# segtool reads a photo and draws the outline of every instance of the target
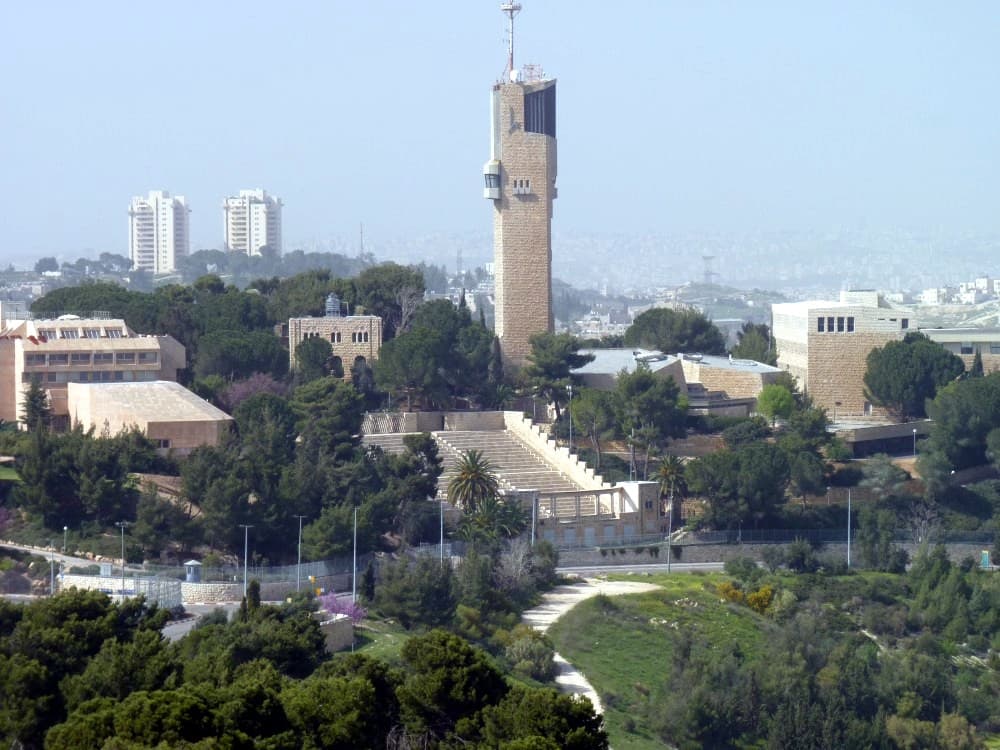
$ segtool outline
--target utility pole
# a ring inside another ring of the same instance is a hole
[[[247,587],[248,549],[248,529],[253,527],[253,525],[245,524],[240,524],[239,527],[244,529],[245,533],[244,558],[243,594],[244,600],[247,595]]]
[[[444,536],[444,500],[439,500],[439,519],[440,527],[439,550],[439,562],[443,564],[444,554],[443,542]]]
[[[124,602],[125,594],[125,586],[126,572],[125,568],[126,564],[125,551],[125,540],[124,536],[125,530],[128,525],[128,521],[121,521],[114,524],[121,529],[121,543],[122,565],[121,601]]]
[[[301,566],[301,552],[302,530],[302,521],[305,516],[301,515],[295,515],[299,522],[298,527],[297,563],[296,580],[296,591],[300,592]]]
[[[571,382],[567,387],[569,397],[569,401],[567,407],[567,414],[569,418],[569,446],[570,452],[572,455],[574,449],[573,432],[573,420],[571,411],[573,395],[573,386]]]
[[[848,506],[847,529],[847,567],[850,568],[851,564],[851,488],[848,486]]]
[[[353,555],[352,578],[352,604],[356,604],[356,585],[357,563],[357,506],[355,506],[353,516]]]
[[[668,526],[667,549],[667,570],[668,574],[671,572],[672,550],[671,551],[672,536],[672,520],[673,512],[674,490],[674,480],[671,476],[671,480],[668,509]]]

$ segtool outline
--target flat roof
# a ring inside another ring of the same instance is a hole
[[[105,411],[109,408],[126,412],[147,423],[178,421],[209,421],[232,420],[229,415],[177,383],[159,380],[160,381],[105,383],[69,383],[68,388],[72,391],[86,389]]]
[[[780,373],[782,369],[749,359],[732,358],[724,356],[694,354],[696,355],[684,354],[682,358],[702,366],[739,371],[767,373]]]
[[[644,361],[651,371],[655,372],[678,361],[677,357],[656,351],[637,348],[610,348],[608,349],[581,349],[579,353],[585,355],[594,355],[594,360],[579,368],[572,370],[573,374],[581,375],[594,374],[617,374],[624,370],[629,373],[635,372],[640,361]]]
[[[1000,327],[971,327],[949,328],[921,328],[917,330],[932,339],[940,338],[955,337],[956,341],[963,337],[976,336],[984,336],[994,338],[1000,338]],[[967,337],[963,340],[970,340]]]

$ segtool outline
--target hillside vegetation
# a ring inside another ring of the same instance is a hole
[[[979,748],[1000,728],[1000,576],[974,567],[971,561],[951,564],[941,548],[919,556],[907,574],[841,574],[768,572],[744,560],[727,564],[727,575],[642,577],[662,585],[662,590],[612,599],[598,597],[577,607],[549,631],[556,649],[585,673],[603,699],[611,745],[619,750],[663,747],[698,748],[702,747]]]

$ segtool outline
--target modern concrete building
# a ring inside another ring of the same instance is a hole
[[[686,388],[685,372],[679,357],[651,350],[622,348],[580,350],[579,355],[593,355],[593,360],[573,371],[573,375],[579,377],[584,386],[601,390],[612,390],[616,388],[618,378],[621,373],[634,373],[640,366],[645,366],[657,377],[671,377],[683,392]]]
[[[515,70],[513,62],[513,18],[521,6],[511,2],[502,8],[510,17],[510,41],[505,79],[493,85],[491,96],[491,155],[484,168],[484,197],[493,202],[495,285],[495,326],[505,361],[515,366],[522,365],[530,351],[530,336],[553,330],[551,279],[551,224],[553,201],[556,197],[556,81],[546,77],[536,65]]]
[[[580,353],[595,356],[592,361],[573,371],[585,386],[602,390],[613,390],[621,373],[633,373],[640,367],[646,367],[655,377],[672,378],[688,401],[689,409],[692,413],[734,416],[747,416],[755,409],[757,397],[764,386],[774,382],[782,370],[759,362],[698,354],[684,354],[670,355],[648,349],[582,349]]]
[[[64,315],[54,319],[0,319],[0,419],[11,422],[20,420],[23,414],[22,403],[27,385],[34,379],[47,389],[55,428],[68,426],[70,414],[67,397],[69,383],[140,382],[177,379],[177,371],[186,367],[184,347],[170,336],[138,335],[120,319]]]
[[[840,301],[810,301],[772,305],[772,330],[778,357],[778,367],[796,377],[801,388],[813,398],[815,404],[838,416],[876,416],[882,413],[865,399],[863,378],[867,369],[867,356],[873,349],[903,338],[908,331],[916,329],[916,322],[909,313],[889,307],[874,290],[841,291]]]
[[[225,250],[229,252],[236,252],[258,257],[265,246],[279,255],[282,250],[282,201],[261,189],[255,190],[240,190],[239,195],[226,198],[223,205],[224,214]]]
[[[333,357],[339,361],[343,369],[345,378],[349,378],[353,366],[358,362],[370,364],[378,358],[382,343],[382,318],[374,315],[341,315],[340,301],[332,294],[328,296],[325,317],[290,318],[288,322],[287,333],[291,369],[296,368],[296,348],[307,338],[322,337],[331,344]]]
[[[167,191],[151,191],[147,197],[137,196],[132,198],[129,209],[129,255],[134,270],[147,271],[155,274],[171,272],[176,269],[178,259],[189,254],[189,209],[183,196],[171,197]]]
[[[984,372],[988,373],[1000,370],[1000,327],[968,327],[967,328],[939,329],[921,329],[920,333],[925,335],[962,359],[967,369],[971,368],[976,352],[980,353],[982,359]]]
[[[158,380],[149,382],[75,382],[67,384],[68,404],[72,426],[80,425],[84,430],[94,429],[97,434],[106,432],[111,435],[134,428],[139,429],[163,451],[171,451],[177,455],[186,455],[199,446],[217,446],[233,421],[229,415],[175,382]]]

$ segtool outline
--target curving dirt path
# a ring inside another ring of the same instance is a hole
[[[560,586],[545,594],[541,604],[522,613],[522,621],[543,633],[560,617],[582,601],[600,594],[609,596],[644,592],[660,588],[653,583],[609,581],[600,579],[587,579],[571,585]],[[556,652],[554,658],[557,669],[556,684],[561,691],[576,695],[583,695],[589,698],[598,714],[603,714],[603,707],[596,692],[585,676]]]

